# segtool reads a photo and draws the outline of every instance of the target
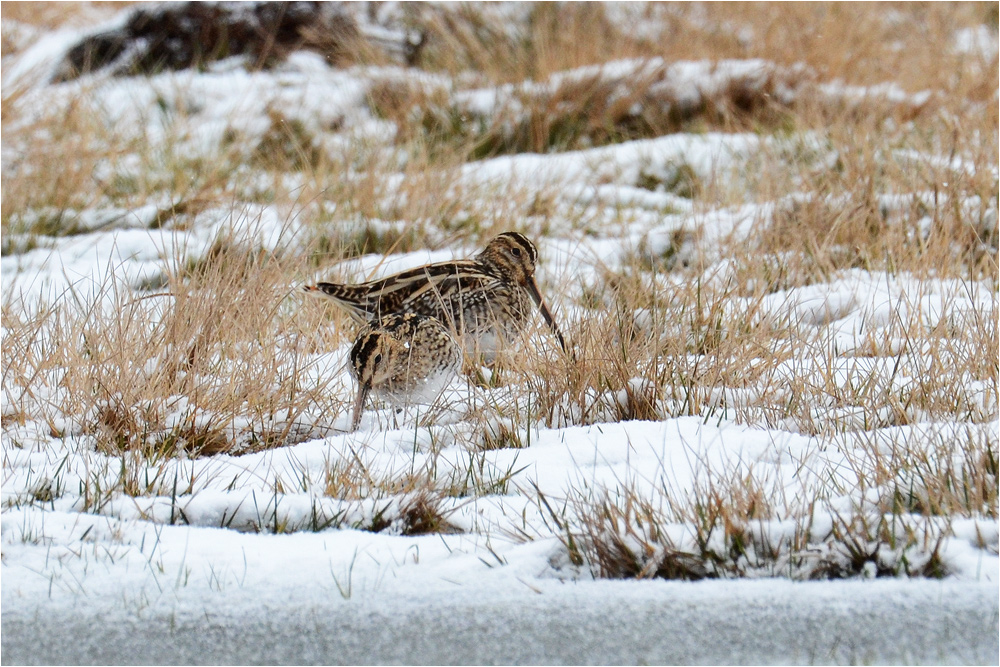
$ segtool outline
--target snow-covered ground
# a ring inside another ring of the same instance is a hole
[[[881,513],[886,499],[921,481],[933,471],[957,479],[998,452],[997,378],[975,376],[955,362],[993,353],[976,347],[991,337],[956,334],[990,327],[995,344],[998,290],[993,281],[852,268],[833,270],[827,281],[777,288],[760,298],[750,282],[726,292],[741,275],[729,250],[759,236],[775,218],[805,202],[837,207],[837,198],[792,191],[770,200],[711,206],[646,182],[670,182],[681,171],[703,183],[740,192],[765,155],[793,154],[814,170],[832,169],[839,155],[818,133],[779,134],[706,132],[673,134],[560,153],[508,155],[466,163],[451,173],[453,189],[499,210],[510,192],[551,199],[548,214],[523,221],[540,248],[539,283],[561,321],[575,331],[596,314],[580,297],[610,274],[628,275],[638,256],[672,261],[646,277],[666,299],[692,276],[671,273],[672,266],[702,267],[697,279],[724,292],[722,319],[775,327],[775,364],[751,361],[745,380],[714,385],[698,400],[652,390],[652,420],[619,420],[620,413],[650,380],[637,376],[628,387],[561,403],[545,418],[533,413],[531,393],[515,386],[487,389],[456,379],[429,424],[410,413],[368,410],[357,433],[345,433],[348,412],[321,406],[297,415],[294,443],[260,451],[240,432],[254,417],[232,421],[232,450],[212,456],[147,458],[100,448],[92,414],[72,413],[63,367],[21,377],[8,355],[30,318],[62,304],[101,302],[97,314],[115,305],[121,285],[138,297],[176,262],[205,257],[222,232],[289,254],[304,248],[310,226],[334,212],[321,201],[267,204],[260,195],[275,183],[249,166],[236,171],[232,200],[151,230],[170,197],[132,205],[103,201],[58,213],[75,228],[72,235],[39,235],[36,223],[54,212],[22,209],[7,216],[2,271],[4,370],[3,390],[2,589],[4,662],[814,663],[833,662],[991,663],[997,661],[1000,570],[997,506],[959,511]],[[510,113],[514,97],[594,75],[616,81],[654,70],[673,100],[709,98],[736,78],[757,86],[779,69],[759,60],[705,63],[622,62],[568,72],[541,83],[483,89],[396,67],[331,68],[317,54],[296,53],[275,70],[247,73],[238,61],[222,61],[203,71],[128,78],[95,75],[49,86],[42,75],[77,34],[58,32],[4,62],[6,86],[25,86],[16,120],[4,124],[3,178],[17,175],[38,136],[32,125],[85,102],[123,144],[133,141],[158,155],[127,153],[101,160],[92,175],[98,184],[133,178],[167,179],[173,163],[210,159],[235,135],[252,148],[269,130],[274,109],[306,126],[327,156],[365,147],[400,169],[379,184],[387,202],[407,199],[406,156],[394,148],[395,125],[371,111],[366,100],[372,87],[394,79],[445,90],[470,114]],[[718,557],[705,574],[725,581],[609,581],[580,540],[600,532],[581,528],[598,508],[610,509],[609,522],[652,574],[676,553]],[[680,518],[689,501],[740,487],[732,480],[750,480],[772,511],[741,526],[742,552],[733,556],[729,528]],[[333,349],[299,352],[297,371],[347,406],[353,389],[344,364],[351,340],[341,335]],[[343,279],[383,275],[427,262],[471,255],[474,245],[361,257],[337,265]],[[885,224],[909,225],[925,240],[933,233],[931,218],[911,215],[939,203],[936,190],[879,194]],[[891,85],[862,89],[833,82],[811,89],[832,98],[865,97],[918,107],[932,95],[908,96]],[[947,204],[987,231],[996,228],[997,203],[970,195]],[[638,333],[654,342],[687,325],[646,309],[633,313]],[[900,151],[892,158],[963,173],[976,168],[958,156]],[[956,51],[981,53],[991,36],[968,30],[955,36]],[[442,523],[432,534],[413,534],[414,514],[429,506]],[[188,397],[178,397],[163,419],[169,428],[188,419]],[[450,232],[419,221],[429,246],[445,245]],[[418,220],[366,220],[382,230],[407,230]],[[807,410],[788,410],[803,386],[815,389]],[[926,405],[953,404],[953,415],[908,404],[920,389]],[[657,359],[654,369],[702,363],[691,358]],[[638,498],[662,514],[644,518],[630,504]],[[846,581],[805,581],[836,570],[852,577]],[[525,352],[555,353],[541,335]],[[879,406],[848,398],[873,394],[890,397]],[[872,551],[853,570],[851,546]],[[363,169],[342,172],[345,183],[363,182]],[[304,187],[302,172],[291,172],[284,187]],[[154,298],[145,303],[152,322],[160,315]],[[313,307],[290,296],[283,308]],[[942,579],[905,576],[934,570]]]
[[[793,583],[785,581],[724,582],[598,581],[568,585],[550,581],[489,580],[477,585],[435,585],[412,593],[370,592],[347,600],[320,585],[277,588],[271,585],[202,594],[198,606],[151,604],[138,614],[118,599],[80,599],[77,605],[27,613],[24,604],[4,613],[3,656],[11,664],[583,664],[991,664],[997,660],[996,592],[987,587],[953,582],[866,581]]]

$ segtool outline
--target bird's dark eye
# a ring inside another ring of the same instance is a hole
[[[516,257],[520,257],[522,253],[521,249],[517,247],[515,247],[511,249],[512,254]]]
[[[378,364],[382,361],[382,357],[383,358],[381,354],[377,354],[374,359],[374,363],[377,364]]]

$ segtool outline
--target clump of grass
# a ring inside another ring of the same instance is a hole
[[[370,254],[388,254],[409,252],[420,247],[420,241],[427,237],[419,225],[396,225],[368,223],[343,240],[342,245],[342,253],[348,257]]]
[[[639,254],[629,271],[606,275],[607,284],[594,311],[588,313],[585,325],[562,323],[574,348],[575,359],[554,355],[539,361],[537,369],[523,369],[527,384],[536,398],[538,413],[551,425],[625,419],[659,419],[680,414],[723,415],[738,419],[751,417],[738,406],[726,408],[714,398],[731,383],[744,390],[761,377],[760,370],[788,357],[788,350],[780,342],[796,334],[788,323],[763,311],[763,294],[743,301],[736,298],[734,283],[715,285],[701,277],[666,281],[669,285],[643,274],[644,259]]]
[[[60,217],[60,211],[80,211],[91,206],[99,198],[92,185],[93,173],[111,150],[128,150],[131,140],[119,138],[99,121],[99,116],[85,95],[61,114],[57,123],[55,118],[46,116],[26,122],[17,117],[4,121],[19,124],[19,138],[11,146],[18,156],[11,167],[5,167],[5,195],[2,204],[3,235],[31,232],[18,223],[36,209],[54,212],[38,218],[36,234],[60,234],[65,226],[72,226],[72,216]],[[40,132],[49,135],[48,141],[35,145],[29,150],[27,144],[20,143]],[[67,155],[74,155],[74,160],[63,159]]]
[[[406,497],[401,503],[399,510],[399,517],[393,526],[394,532],[398,531],[402,535],[420,535],[438,533],[454,533],[462,531],[447,521],[447,517],[450,512],[444,509],[443,504],[444,499],[441,495],[425,489]]]
[[[514,424],[513,420],[496,420],[491,423],[487,423],[482,432],[479,446],[482,451],[489,451],[503,449],[519,449],[530,446],[530,437],[524,437],[519,428]]]
[[[640,173],[637,186],[647,190],[671,193],[684,198],[692,199],[698,196],[702,189],[701,179],[690,165],[686,163],[676,164],[669,162],[663,165],[647,165]]]
[[[971,425],[946,429],[934,427],[924,434],[919,426],[911,436],[906,430],[855,436],[866,464],[859,472],[871,478],[872,482],[892,489],[892,511],[909,512],[925,516],[948,517],[956,516],[997,518],[998,506],[997,483],[998,475],[996,438],[988,430]]]
[[[818,497],[797,511],[775,507],[768,499],[777,497],[763,489],[752,475],[735,469],[705,474],[687,494],[674,494],[665,487],[656,487],[651,491],[639,491],[634,484],[622,484],[616,490],[573,488],[561,508],[539,491],[538,500],[554,533],[560,537],[570,564],[589,568],[593,576],[604,578],[656,578],[689,580],[744,577],[781,576],[802,580],[903,576],[941,578],[948,574],[948,566],[942,550],[948,531],[929,517],[889,510],[890,494],[881,495],[877,502],[861,501],[845,514]]]
[[[316,138],[301,119],[287,117],[280,111],[271,108],[269,112],[270,127],[262,136],[251,154],[250,164],[254,166],[281,171],[300,171],[306,169],[317,169],[324,157]]]
[[[414,79],[409,77],[394,76],[377,79],[371,85],[368,92],[368,105],[375,116],[393,122],[397,128],[397,141],[408,142],[419,136],[414,132],[421,128],[421,124],[414,121],[422,108],[441,108],[448,104],[449,94],[443,81]]]
[[[409,141],[415,128],[429,144],[463,147],[469,159],[480,159],[502,154],[576,149],[657,136],[686,130],[733,129],[752,127],[774,127],[788,118],[775,110],[789,108],[789,90],[796,90],[805,79],[798,70],[769,69],[766,73],[733,74],[728,84],[710,92],[694,89],[695,101],[689,100],[691,86],[683,80],[683,75],[655,59],[637,65],[625,74],[594,68],[561,74],[544,83],[525,82],[522,86],[491,91],[497,101],[484,109],[462,92],[450,92],[439,86],[385,83],[373,92],[373,102],[382,115],[406,122],[399,127],[410,129],[396,138]],[[696,194],[696,185],[682,168],[673,180],[672,187],[684,196]]]
[[[308,362],[301,343],[310,335],[296,324],[310,319],[287,309],[283,302],[295,286],[288,284],[289,260],[255,249],[236,237],[220,239],[200,261],[180,260],[178,269],[167,276],[169,292],[141,298],[112,276],[92,294],[71,292],[51,307],[47,318],[34,321],[33,333],[20,341],[22,358],[5,358],[5,379],[29,383],[63,367],[61,408],[64,414],[82,415],[83,429],[96,435],[98,449],[106,452],[180,450],[199,455],[276,446],[309,435],[295,424],[300,415],[318,405],[332,408],[322,386],[303,386],[300,372]]]
[[[325,467],[322,485],[324,495],[353,503],[369,503],[374,510],[353,521],[352,526],[364,530],[404,535],[463,532],[447,518],[462,506],[456,499],[505,493],[511,478],[519,472],[513,465],[505,470],[498,470],[480,453],[470,453],[467,459],[446,463],[439,461],[437,451],[433,451],[420,465],[415,465],[406,471],[388,474],[373,472],[365,461],[358,455],[330,461]]]

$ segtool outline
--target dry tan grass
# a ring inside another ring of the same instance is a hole
[[[580,484],[560,502],[538,491],[539,506],[564,545],[569,562],[604,578],[658,578],[691,580],[740,577],[783,576],[795,579],[834,579],[850,577],[917,576],[941,578],[949,573],[941,548],[952,516],[997,517],[996,456],[985,442],[971,434],[963,444],[960,468],[952,468],[952,434],[942,433],[931,440],[939,452],[913,451],[901,436],[898,441],[862,441],[871,450],[847,461],[857,466],[861,488],[842,491],[854,492],[857,499],[851,513],[835,508],[826,497],[807,491],[794,498],[753,475],[752,464],[739,463],[714,469],[699,461],[693,488],[680,493],[666,486],[641,491],[625,479],[612,491]]]
[[[42,1],[38,2],[0,2],[0,11],[4,20],[15,21],[49,29],[65,27],[88,27],[99,21],[104,20],[134,3],[113,1],[77,2],[53,2]]]
[[[318,327],[320,311],[290,307],[288,275],[302,269],[302,258],[289,259],[254,246],[245,239],[222,236],[206,256],[195,263],[178,256],[164,279],[166,292],[144,296],[110,275],[95,296],[69,294],[49,311],[19,325],[18,335],[5,342],[4,375],[11,387],[24,388],[23,401],[29,398],[34,381],[56,372],[65,401],[61,408],[68,415],[79,415],[79,428],[96,436],[98,449],[113,454],[132,449],[170,454],[183,450],[195,455],[279,446],[314,436],[315,416],[305,423],[300,422],[301,411],[321,409],[331,423],[339,409],[324,385],[303,384],[304,364],[319,351],[321,339],[312,333]],[[10,323],[20,318],[12,303],[6,305],[4,316]]]
[[[927,88],[977,90],[988,99],[993,90],[950,77],[962,57],[944,55],[954,30],[986,22],[996,26],[996,8],[990,3],[860,3],[818,3],[771,5],[767,3],[664,3],[633,7],[638,28],[650,20],[661,20],[667,25],[663,35],[647,37],[640,28],[622,35],[606,18],[607,8],[597,5],[538,5],[529,11],[528,28],[511,40],[490,18],[492,9],[469,6],[458,12],[425,7],[415,22],[429,31],[423,66],[457,73],[470,68],[497,82],[516,82],[527,79],[541,80],[556,72],[581,66],[626,58],[660,56],[668,61],[737,58],[761,58],[785,65],[804,63],[816,69],[823,79],[841,79],[851,84],[864,85],[892,81],[913,92]]]

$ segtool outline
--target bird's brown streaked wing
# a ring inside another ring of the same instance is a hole
[[[412,310],[422,312],[428,308],[420,306],[460,291],[476,289],[489,277],[481,271],[477,264],[471,261],[462,261],[428,265],[388,277],[380,281],[373,281],[368,295],[370,312],[387,313]]]
[[[436,282],[428,281],[410,294],[402,307],[406,310],[438,319],[453,329],[462,329],[460,314],[468,297],[489,291],[491,285],[497,283],[496,279],[478,270],[458,272]]]
[[[304,291],[311,294],[328,298],[345,310],[352,316],[362,321],[367,321],[371,317],[370,313],[364,306],[363,294],[358,285],[350,285],[321,282],[315,285],[307,285],[303,286]]]
[[[381,313],[389,313],[397,311],[413,292],[430,283],[438,283],[457,273],[468,271],[473,263],[469,261],[440,263],[418,267],[383,278],[359,284],[346,284],[325,282],[303,286],[306,292],[328,297],[355,315],[370,318]]]
[[[482,273],[477,264],[470,260],[445,262],[421,266],[380,279],[359,285],[368,290],[373,299],[383,298],[386,294],[401,292],[406,294],[428,283],[437,284],[455,277],[466,275],[476,275]]]
[[[457,292],[477,289],[485,281],[494,279],[484,272],[480,264],[472,260],[462,260],[425,265],[407,270],[387,277],[359,284],[342,284],[321,282],[314,286],[306,286],[305,291],[323,294],[346,309],[354,316],[365,320],[378,319],[388,314],[411,310],[424,311],[433,309],[430,303]]]

